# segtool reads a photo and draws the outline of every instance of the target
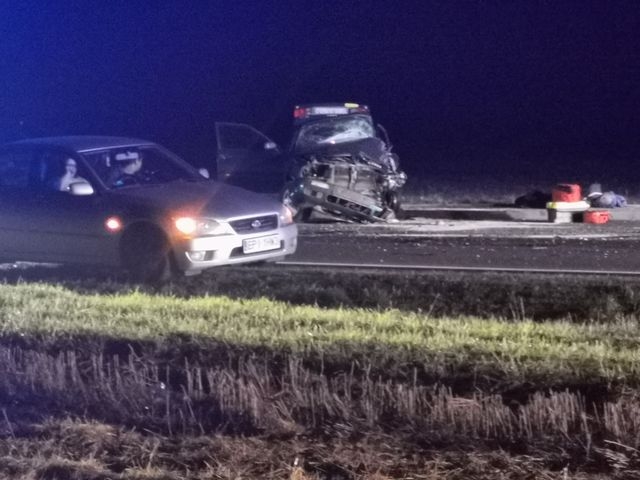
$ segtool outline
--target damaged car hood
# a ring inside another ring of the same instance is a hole
[[[332,156],[347,155],[356,155],[363,153],[369,156],[374,157],[380,154],[386,149],[383,141],[377,138],[370,137],[339,143],[321,143],[303,148],[298,149],[297,153],[302,156],[311,154]]]

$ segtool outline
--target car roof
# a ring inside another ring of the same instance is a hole
[[[347,116],[360,115],[371,118],[371,113],[367,105],[352,103],[324,103],[302,104],[295,105],[293,112],[293,123],[296,127],[318,119],[335,118]]]
[[[55,147],[68,149],[80,152],[138,145],[154,145],[154,142],[135,138],[108,136],[87,136],[63,136],[26,139],[5,144],[5,146],[32,146]]]
[[[357,108],[362,108],[369,112],[369,105],[355,103],[343,102],[321,102],[319,103],[311,103],[297,104],[295,108],[300,108],[323,107],[336,107]],[[359,113],[364,113],[363,111]]]

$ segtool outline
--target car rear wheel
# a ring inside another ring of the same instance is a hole
[[[169,280],[175,269],[171,249],[164,233],[158,228],[152,225],[140,225],[132,227],[124,233],[121,243],[121,259],[124,269],[135,282],[155,283]]]

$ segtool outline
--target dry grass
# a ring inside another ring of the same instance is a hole
[[[66,412],[89,415],[114,424],[132,425],[170,435],[194,435],[217,432],[258,434],[262,432],[285,437],[304,435],[314,432],[330,432],[334,436],[349,438],[361,431],[412,429],[418,437],[428,432],[429,441],[452,442],[460,438],[495,441],[505,444],[553,441],[560,444],[580,445],[587,457],[596,443],[601,448],[604,441],[634,449],[640,449],[640,398],[630,393],[613,400],[590,398],[571,392],[535,392],[521,398],[522,403],[499,394],[475,393],[469,396],[457,396],[449,389],[370,378],[359,378],[348,372],[312,373],[295,356],[276,374],[260,363],[248,360],[233,367],[214,366],[204,367],[187,365],[164,369],[149,361],[130,355],[127,362],[95,356],[81,361],[71,352],[54,356],[28,354],[19,350],[4,350],[0,394],[11,401],[4,410],[3,430],[6,436],[15,436],[21,425],[20,419],[26,408],[36,412],[42,408],[54,414]],[[92,444],[90,454],[109,449],[108,444]],[[112,438],[114,432],[102,426],[103,440]]]
[[[502,449],[487,449],[478,444],[472,450],[464,447],[445,450],[415,444],[407,434],[391,436],[378,433],[348,442],[339,437],[323,439],[304,437],[285,439],[269,437],[228,437],[220,436],[171,438],[137,432],[120,427],[103,428],[99,423],[66,419],[52,420],[34,426],[32,436],[0,441],[0,476],[7,479],[150,480],[251,479],[319,480],[338,479],[369,480],[411,479],[452,480],[526,479],[559,480],[633,479],[638,472],[621,464],[625,461],[629,464],[629,457],[612,448],[607,455],[617,455],[617,463],[599,467],[601,474],[594,471],[597,462],[607,457],[597,452],[588,460],[583,459],[582,466],[569,451],[532,445],[524,452],[512,453]],[[109,449],[93,450],[89,445],[111,445]]]
[[[566,479],[632,478],[640,472],[640,399],[630,390],[611,402],[599,398],[596,404],[577,392],[535,392],[524,404],[508,403],[499,395],[477,393],[463,398],[446,389],[370,379],[361,380],[345,372],[322,376],[305,370],[303,364],[293,358],[278,375],[249,360],[237,368],[184,365],[180,371],[173,371],[174,381],[165,377],[167,371],[132,355],[127,361],[96,357],[82,361],[72,353],[49,356],[41,354],[35,367],[32,356],[16,350],[3,354],[0,394],[5,406],[0,429],[0,474],[3,478],[104,480],[155,479],[235,479],[248,478],[316,480],[334,478],[366,480],[405,479],[510,479],[533,478]]]

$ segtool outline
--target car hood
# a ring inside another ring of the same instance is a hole
[[[367,138],[334,144],[317,144],[312,148],[308,148],[299,152],[300,155],[314,155],[331,157],[334,156],[336,157],[349,155],[356,156],[354,155],[364,154],[373,159],[377,159],[388,150],[383,141],[374,137]]]
[[[109,195],[113,196],[122,205],[133,205],[144,206],[157,211],[208,216],[219,219],[227,219],[237,217],[277,212],[283,206],[274,195],[254,193],[240,188],[213,181],[193,182],[180,181],[166,184],[137,187],[130,187],[109,191]]]

